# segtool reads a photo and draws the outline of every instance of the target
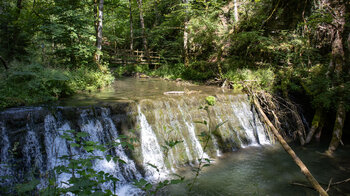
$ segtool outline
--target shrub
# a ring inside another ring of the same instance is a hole
[[[41,64],[33,63],[26,65],[16,62],[11,64],[11,70],[0,75],[0,108],[24,105],[29,105],[47,102],[56,100],[60,98],[69,96],[79,91],[99,89],[112,83],[114,79],[109,72],[105,73],[96,70],[85,68],[83,67],[75,70],[59,69],[44,67]]]

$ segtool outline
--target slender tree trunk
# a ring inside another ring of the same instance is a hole
[[[132,55],[133,49],[133,38],[134,40],[133,35],[133,23],[132,8],[132,4],[131,0],[129,0],[129,13],[130,29],[130,50]]]
[[[323,109],[318,107],[315,113],[312,121],[312,125],[310,130],[306,138],[305,144],[310,143],[314,135],[317,131],[321,131],[320,128],[322,128],[323,120],[324,122],[323,115]]]
[[[315,190],[317,190],[321,196],[328,196],[327,192],[322,188],[318,182],[313,176],[306,166],[295,153],[279,133],[278,131],[271,122],[265,114],[262,109],[259,103],[255,97],[253,97],[254,104],[258,110],[258,111],[263,118],[264,120],[271,129],[273,133],[286,152],[291,156],[294,161],[299,167],[300,168],[302,173],[306,176],[307,179]]]
[[[102,43],[103,37],[102,33],[103,27],[103,8],[104,0],[100,0],[99,3],[99,9],[98,20],[99,18],[98,24],[97,41],[97,48],[100,52],[102,49]],[[99,58],[98,60],[100,60],[100,55]]]
[[[146,57],[149,64],[151,63],[150,61],[150,57],[148,47],[147,39],[145,30],[145,26],[144,21],[142,7],[142,0],[137,0],[138,6],[139,8],[140,20],[142,32],[143,45],[143,49],[144,47]]]
[[[327,149],[326,154],[331,155],[332,155],[339,145],[339,144],[341,141],[342,133],[346,116],[345,105],[343,101],[341,101],[338,106],[337,110],[335,123],[333,128],[333,132],[331,142],[330,142],[328,150]]]
[[[19,24],[18,24],[15,22],[14,25],[14,30],[12,34],[12,38],[10,35],[10,40],[12,41],[8,42],[12,45],[9,48],[8,56],[5,58],[8,58],[9,61],[11,61],[15,55],[17,49],[18,39],[19,35],[21,31]],[[22,4],[22,0],[17,0],[16,5],[17,10],[16,11],[16,19],[13,21],[17,21],[19,20],[23,6]],[[11,25],[13,25],[12,23]]]
[[[332,56],[331,61],[332,63],[330,67],[331,70],[329,75],[333,81],[333,86],[339,86],[342,92],[344,89],[344,79],[342,75],[346,69],[345,69],[345,56],[343,44],[343,36],[345,28],[345,17],[346,9],[345,5],[343,1],[329,1],[331,0],[325,2],[332,8],[333,16],[333,27]],[[340,97],[339,103],[337,107],[336,119],[333,130],[332,139],[329,146],[328,150],[325,152],[329,155],[333,155],[332,154],[336,149],[341,141],[342,131],[344,124],[346,116],[345,106],[344,99],[344,95],[341,91],[339,98]]]
[[[188,10],[188,5],[189,1],[187,0],[183,0],[183,2],[185,5],[185,13],[186,13],[184,25],[184,33],[183,38],[184,54],[184,63],[187,68],[189,65],[189,55],[188,38],[189,34],[188,33],[188,12],[187,8]]]
[[[238,8],[238,4],[237,1],[239,0],[234,0],[234,12],[235,22],[237,23],[239,20]]]
[[[103,29],[103,8],[104,0],[99,0],[98,6],[97,4],[97,0],[94,0],[94,6],[95,22],[96,40],[96,51],[94,56],[94,60],[96,63],[99,69],[102,71],[101,61],[102,45],[102,41],[103,37],[102,33]]]
[[[188,23],[186,20],[184,27],[184,34],[183,38],[184,44],[183,42],[184,48],[184,63],[187,68],[189,65],[189,55],[188,40]]]

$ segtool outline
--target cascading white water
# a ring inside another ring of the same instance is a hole
[[[60,113],[55,115],[49,114],[44,115],[41,123],[36,117],[34,120],[35,107],[27,114],[23,115],[28,121],[25,125],[25,130],[17,133],[24,134],[23,142],[16,141],[14,149],[19,149],[23,156],[23,160],[15,160],[25,165],[21,170],[21,175],[27,175],[28,172],[32,172],[39,177],[50,171],[54,171],[57,166],[68,166],[69,161],[62,159],[63,156],[72,155],[73,159],[88,157],[89,153],[84,150],[70,146],[72,142],[60,137],[64,134],[75,136],[67,131],[72,129],[70,125],[73,123],[72,119],[67,119]],[[118,179],[116,190],[114,190],[112,184],[104,183],[101,188],[105,190],[108,189],[114,191],[119,195],[138,195],[143,194],[141,190],[132,185],[132,181],[141,179],[143,177],[136,168],[134,161],[128,158],[121,145],[107,151],[114,157],[118,157],[126,163],[123,164],[112,161],[107,161],[105,154],[98,150],[89,155],[102,157],[102,160],[95,160],[93,163],[93,169],[97,171],[103,171],[112,175]],[[94,116],[87,110],[80,110],[78,121],[73,121],[80,127],[75,131],[80,131],[88,133],[89,137],[84,137],[84,140],[93,141],[99,144],[106,145],[110,142],[119,142],[117,130],[109,114],[109,110],[102,108],[100,116]],[[0,121],[0,131],[1,135],[0,140],[0,175],[4,177],[16,174],[13,169],[17,170],[18,164],[14,163],[9,163],[10,159],[9,151],[11,146],[5,124]],[[69,173],[61,173],[55,176],[59,187],[69,187],[68,180],[73,176]],[[1,180],[0,185],[4,185],[18,181],[23,181],[22,176],[21,179],[13,178],[6,180]],[[44,188],[49,184],[46,178],[40,178],[40,183],[37,188]],[[11,115],[16,115],[16,112],[11,111]],[[6,113],[0,117],[9,115]],[[16,140],[22,138],[18,136]],[[43,137],[43,140],[38,139]]]
[[[195,129],[192,118],[189,114],[188,117],[187,119],[186,117],[185,113],[183,110],[180,106],[179,104],[178,106],[178,110],[180,111],[184,121],[187,128],[188,133],[192,144],[195,152],[197,153],[197,156],[196,163],[198,163],[198,159],[204,158],[205,159],[209,159],[209,156],[204,152],[202,147],[196,136],[195,131]],[[190,120],[189,121],[189,122],[186,120],[186,119]]]
[[[12,171],[11,167],[9,167],[10,162],[9,158],[9,154],[10,142],[4,126],[2,122],[0,122],[0,132],[1,130],[0,145],[1,150],[0,153],[0,176],[4,177],[2,181],[0,181],[0,185],[7,185],[11,183],[10,177],[13,175],[13,171]]]
[[[27,126],[27,130],[28,129],[23,150],[23,154],[26,166],[26,167],[30,168],[30,167],[38,170],[42,173],[44,172],[43,167],[43,160],[41,150],[41,146],[38,140],[38,136],[36,134],[31,128],[28,124]]]
[[[148,122],[145,116],[141,111],[141,108],[138,104],[138,119],[140,124],[141,132],[141,144],[143,160],[143,165],[146,171],[146,178],[151,181],[153,182],[161,180],[166,178],[168,171],[164,163],[163,153],[162,152],[158,142],[156,136]]]
[[[47,169],[52,170],[58,166],[68,166],[68,161],[60,158],[70,154],[68,147],[68,142],[61,137],[64,132],[71,129],[68,123],[66,123],[59,127],[55,118],[51,115],[47,115],[44,120],[45,136],[45,144],[47,156]],[[62,173],[57,176],[57,182],[60,187],[68,187],[67,182],[71,178],[71,174],[66,173]]]
[[[137,111],[130,111],[137,113],[129,127],[135,127],[139,124],[140,132],[139,136],[140,145],[136,144],[137,154],[132,154],[136,162],[129,158],[121,145],[104,153],[98,150],[93,151],[91,155],[103,158],[93,162],[93,169],[109,173],[120,180],[115,191],[119,195],[137,195],[143,193],[132,185],[133,180],[138,180],[142,177],[135,164],[144,168],[146,181],[157,182],[169,177],[170,171],[175,172],[186,164],[192,166],[198,163],[197,159],[219,156],[223,152],[248,146],[270,144],[263,125],[251,109],[246,96],[234,96],[218,97],[217,105],[212,107],[210,120],[214,124],[224,123],[215,134],[211,134],[210,145],[205,148],[198,135],[208,131],[208,126],[194,122],[208,120],[208,114],[198,107],[206,103],[199,101],[198,97],[193,96],[141,101],[137,106]],[[59,158],[68,155],[75,155],[83,158],[89,156],[86,151],[70,146],[70,142],[60,137],[68,130],[72,129],[90,134],[83,139],[106,145],[112,142],[120,142],[116,125],[117,121],[110,108],[98,108],[97,112],[93,109],[75,109],[74,117],[64,116],[68,113],[59,112],[54,115],[42,108],[38,108],[40,112],[45,114],[41,118],[44,122],[34,118],[30,115],[22,118],[23,123],[16,129],[12,128],[10,132],[8,127],[14,125],[0,118],[0,145],[1,149],[0,154],[0,175],[13,175],[17,167],[4,167],[10,160],[9,150],[13,148],[13,141],[19,143],[20,149],[24,159],[19,162],[24,164],[23,173],[35,168],[42,174],[58,166],[67,165],[69,162]],[[0,113],[1,117],[12,115],[16,117],[16,113],[24,112],[24,116],[35,113],[36,108],[25,110],[15,110],[5,114]],[[117,156],[127,163],[123,164],[107,161],[106,154]],[[167,151],[162,149],[167,141],[182,141]],[[59,182],[67,182],[71,175],[63,173],[57,176]],[[102,188],[114,190],[112,184],[105,183]],[[13,130],[21,134],[15,140],[11,134]],[[123,134],[129,132],[122,129]],[[131,117],[123,113],[126,118]],[[68,186],[61,183],[61,187]]]
[[[106,158],[106,154],[99,150],[93,150],[93,156],[97,156],[102,158],[102,160],[96,160],[93,166],[94,170],[99,171],[103,171],[112,175],[118,179],[117,188],[115,191],[119,195],[137,195],[141,193],[141,191],[135,187],[130,184],[130,181],[134,179],[139,180],[142,176],[137,170],[133,161],[128,158],[125,153],[122,147],[118,145],[114,150],[115,155],[119,157],[125,164],[119,165],[122,163],[116,163],[112,160],[108,161]],[[101,121],[96,119],[89,119],[86,110],[82,112],[81,117],[82,124],[81,125],[81,131],[85,132],[89,134],[89,140],[101,144],[107,144],[111,142],[120,142],[118,138],[118,134],[116,129],[112,121],[109,116],[108,110],[102,109],[101,115],[102,117]],[[113,190],[113,183],[104,183],[102,188],[105,190]]]
[[[165,145],[163,141],[171,140],[169,141],[181,140],[182,142],[170,149],[167,156],[156,161],[161,163],[166,162],[172,170],[185,163],[192,165],[193,161],[198,165],[198,159],[202,158],[217,157],[221,156],[221,148],[226,151],[233,150],[250,146],[257,146],[271,143],[266,136],[265,130],[261,123],[249,106],[248,98],[243,95],[236,95],[234,96],[223,96],[218,98],[217,104],[210,109],[210,120],[213,125],[223,124],[216,131],[215,136],[214,133],[210,134],[211,139],[209,147],[204,152],[203,147],[204,143],[200,143],[198,135],[202,132],[207,132],[209,128],[205,125],[198,125],[197,121],[209,121],[208,113],[198,108],[204,103],[198,102],[198,98],[194,97],[182,97],[178,99],[174,98],[155,100],[146,100],[139,103],[138,110],[138,117],[141,124],[141,137],[143,138],[147,136],[153,138],[152,142],[157,144],[155,148],[156,154],[161,154],[161,150],[158,146]],[[143,156],[152,157],[155,153],[143,149],[147,146],[142,146]],[[141,106],[145,108],[144,113],[140,111]],[[215,154],[211,153],[214,149]],[[207,152],[211,152],[210,156]],[[150,152],[151,156],[147,156]]]
[[[270,143],[266,136],[264,129],[259,120],[253,118],[254,115],[247,103],[247,102],[242,101],[240,102],[231,102],[231,106],[235,115],[238,119],[240,124],[247,135],[249,140],[251,140],[250,146],[251,145],[252,145],[256,146],[260,144],[268,144]],[[258,122],[254,127],[254,121],[258,121]],[[254,129],[255,129],[257,133],[255,136]]]
[[[176,127],[177,132],[179,132],[180,137],[181,135],[181,140],[184,145],[186,154],[189,161],[190,165],[192,165],[193,158],[190,151],[189,146],[187,143],[186,139],[181,131],[178,130],[182,128],[182,127],[179,121],[174,119],[176,118],[173,115],[173,111],[172,113],[171,107],[169,102],[165,102],[166,108],[167,111],[171,111],[169,113],[170,123],[171,127]]]
[[[197,157],[200,159],[209,159],[209,156],[204,152],[202,147],[195,134],[195,129],[193,124],[192,123],[190,124],[187,122],[185,122],[186,126],[188,127],[188,131],[193,145],[194,145],[195,149],[196,154],[197,152]]]
[[[119,158],[125,162],[125,164],[123,164],[122,170],[128,181],[134,180],[134,179],[138,180],[142,178],[142,176],[136,168],[134,161],[129,158],[126,154],[122,146],[118,144],[118,146],[114,148],[115,153]],[[110,112],[107,108],[102,108],[102,111],[101,115],[105,125],[105,128],[109,129],[109,132],[112,137],[111,141],[114,142],[119,143],[121,142],[116,128],[111,118],[110,117]]]

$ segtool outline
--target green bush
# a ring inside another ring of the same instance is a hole
[[[17,62],[11,65],[11,70],[0,75],[0,108],[24,105],[29,105],[47,102],[59,99],[60,98],[69,96],[79,91],[99,89],[112,83],[114,78],[112,77],[110,73],[103,73],[96,70],[85,68],[81,68],[74,70],[60,69],[48,68],[36,63],[32,63],[28,65],[24,65]]]
[[[184,73],[185,69],[185,67],[183,63],[177,63],[179,64],[168,65],[170,64],[165,64],[158,68],[158,69],[150,71],[148,74],[151,76],[157,76],[165,78],[172,79],[181,78],[183,73]]]
[[[239,69],[231,70],[224,74],[224,78],[228,79],[234,83],[234,86],[233,86],[235,90],[239,90],[243,89],[242,82],[248,82],[257,86],[262,89],[268,90],[272,90],[273,86],[275,82],[275,74],[271,68],[254,70],[246,68],[242,69]]]

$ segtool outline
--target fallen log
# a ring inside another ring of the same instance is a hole
[[[185,91],[167,91],[169,92],[164,92],[164,95],[179,94],[185,94]]]
[[[180,95],[187,94],[185,95],[196,94],[201,93],[201,91],[191,90],[184,89],[186,90],[184,91],[171,91],[165,92],[162,94],[167,95]]]
[[[287,143],[266,115],[263,110],[254,94],[251,93],[253,100],[253,102],[259,113],[268,126],[272,129],[271,130],[279,142],[287,153],[291,156],[294,161],[299,167],[301,171],[305,176],[315,190],[318,191],[321,196],[328,196],[328,194],[313,176],[306,166],[295,153],[292,149]]]

